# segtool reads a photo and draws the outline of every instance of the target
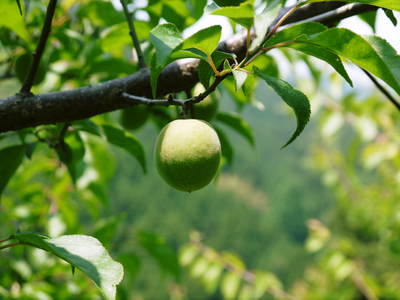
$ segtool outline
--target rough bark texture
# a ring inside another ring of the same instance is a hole
[[[143,69],[136,73],[122,78],[109,81],[93,86],[88,86],[72,90],[35,95],[24,97],[20,95],[11,96],[5,99],[0,99],[0,132],[6,132],[40,125],[79,120],[91,117],[96,115],[131,106],[132,102],[121,96],[123,91],[140,96],[151,97],[150,74],[149,69]],[[198,81],[197,68],[199,61],[195,59],[183,59],[175,62],[167,66],[159,76],[158,91],[159,96],[186,90]],[[286,24],[304,20],[329,11],[343,5],[341,2],[330,2],[328,3],[315,3],[298,10],[287,20]],[[239,34],[221,43],[219,47],[220,51],[233,52],[240,58],[244,56],[246,51],[245,44],[245,35]],[[329,21],[340,20],[346,17],[365,11],[371,10],[371,6],[359,4],[356,12],[349,12],[345,15],[339,15]]]

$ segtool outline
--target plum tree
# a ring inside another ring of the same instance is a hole
[[[164,127],[157,139],[155,150],[155,155],[157,168],[161,177],[170,185],[178,190],[190,192],[197,190],[207,185],[214,177],[219,167],[221,152],[221,145],[217,134],[211,126],[205,121],[193,119],[179,119],[171,122]]]

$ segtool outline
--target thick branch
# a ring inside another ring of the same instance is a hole
[[[135,105],[129,100],[122,96],[123,92],[138,96],[151,97],[150,76],[149,69],[142,69],[135,74],[105,82],[97,85],[84,87],[72,90],[27,96],[16,95],[0,100],[0,132],[20,129],[40,125],[62,122],[68,122],[88,118],[103,113]],[[167,66],[160,74],[157,94],[161,96],[186,90],[198,82],[197,68],[199,61],[195,59],[184,59],[175,62]],[[240,60],[246,53],[246,34],[237,34],[219,45],[219,51],[235,53]],[[301,20],[301,11],[308,8],[303,6],[296,13],[296,18],[292,18],[292,22]],[[350,15],[338,15],[336,22]],[[365,10],[370,9],[370,5],[363,5]],[[316,21],[324,21],[323,17]],[[309,13],[304,16],[309,18]],[[321,3],[325,7],[327,3]]]
[[[27,76],[19,93],[26,95],[31,93],[30,91],[34,81],[40,62],[43,53],[45,48],[48,37],[51,31],[51,26],[56,7],[57,3],[57,0],[50,0],[47,8],[45,20],[41,33],[38,44],[34,53],[33,54],[33,59]]]

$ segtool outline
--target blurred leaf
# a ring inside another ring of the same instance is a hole
[[[216,131],[219,137],[221,143],[222,155],[226,160],[229,165],[231,165],[232,164],[234,151],[233,147],[229,141],[226,135],[222,130],[217,127],[213,126]]]
[[[224,270],[224,266],[218,262],[211,262],[208,267],[205,273],[204,273],[202,277],[202,281],[204,285],[206,290],[210,293],[214,293],[218,286],[219,281]]]
[[[207,0],[188,0],[188,5],[192,16],[197,19],[201,17],[203,15],[204,9],[207,3]]]
[[[292,87],[286,82],[280,79],[269,76],[261,72],[259,69],[255,68],[255,73],[261,78],[265,80],[267,84],[273,88],[278,95],[293,109],[296,115],[297,121],[297,126],[296,130],[288,141],[283,147],[285,147],[295,140],[300,134],[303,130],[305,126],[308,122],[311,114],[310,105],[308,98],[301,92],[297,90]]]
[[[88,119],[83,119],[85,120],[76,121],[74,122],[73,127],[75,130],[79,131],[83,131],[97,136],[101,136],[100,130],[98,126],[95,123]]]
[[[2,0],[0,12],[0,27],[3,26],[7,27],[13,31],[17,34],[23,39],[27,42],[30,42],[31,36],[27,30],[25,25],[24,18],[21,16],[19,11],[15,4],[15,0]]]
[[[111,2],[98,0],[90,0],[86,4],[82,6],[81,12],[78,14],[82,18],[89,18],[94,24],[99,26],[108,27],[118,23],[124,22],[125,18],[121,10],[116,10]],[[125,21],[125,26],[128,27],[127,23]]]
[[[134,253],[123,253],[118,255],[118,260],[124,267],[125,278],[125,282],[127,282],[131,284],[133,279],[134,279],[139,272],[141,267],[141,261],[139,257]]]
[[[222,7],[229,6],[238,6],[245,1],[247,0],[214,0],[215,3]]]
[[[282,286],[278,279],[272,274],[270,273],[258,271],[254,273],[255,277],[254,282],[254,295],[256,299],[260,298],[266,293],[268,289],[273,289],[278,290],[282,288]]]
[[[116,237],[117,231],[120,225],[124,220],[124,215],[117,215],[111,217],[100,219],[96,224],[94,230],[91,235],[95,238],[99,240],[105,247],[109,248],[112,244]]]
[[[272,1],[272,3],[268,3],[263,12],[254,15],[254,25],[255,37],[252,41],[249,50],[252,51],[260,46],[266,35],[269,27],[274,20],[277,16],[281,7],[279,1]]]
[[[233,272],[228,272],[223,276],[221,284],[221,290],[222,294],[224,297],[224,299],[228,300],[235,299],[239,290],[240,283],[241,279],[239,275]]]
[[[180,264],[184,266],[187,266],[191,264],[199,253],[199,252],[196,246],[191,244],[187,244],[189,245],[186,245],[180,250],[179,259]]]
[[[12,236],[21,243],[42,249],[51,253],[66,261],[86,274],[101,290],[106,298],[112,300],[116,298],[116,285],[121,282],[123,275],[123,268],[121,264],[113,260],[99,241],[92,237],[83,235],[66,235],[55,238],[49,238],[40,234],[30,233],[17,233]]]
[[[137,236],[139,243],[158,264],[162,270],[174,276],[175,280],[179,281],[180,277],[180,267],[178,262],[178,258],[176,254],[167,244],[164,239],[159,236],[152,233],[146,232],[139,232]]]
[[[238,70],[234,70],[232,71],[235,82],[236,90],[240,90],[245,82],[248,74],[246,72]]]
[[[357,16],[369,25],[373,31],[374,33],[375,31],[375,25],[376,21],[377,11],[368,11],[370,12],[363,13]]]
[[[17,5],[19,10],[20,15],[22,16],[23,15],[22,10],[22,8],[20,0],[16,0]]]
[[[0,196],[5,187],[15,172],[18,168],[22,161],[25,153],[25,145],[19,145],[17,146],[13,146],[1,149],[0,152]]]
[[[235,113],[219,112],[216,117],[216,120],[220,121],[234,130],[244,137],[253,147],[255,142],[254,137],[252,128],[250,126],[239,114]]]
[[[243,3],[242,3],[238,6],[228,6],[219,8],[213,11],[212,14],[225,16],[229,18],[233,21],[243,26],[248,29],[252,28],[253,22],[253,5],[251,1],[247,1]]]
[[[209,260],[202,256],[199,256],[201,257],[196,258],[194,262],[192,263],[190,271],[190,275],[195,278],[198,278],[204,275],[208,268],[210,264]]]
[[[146,173],[146,166],[145,155],[143,147],[139,140],[135,136],[130,133],[109,125],[103,125],[102,127],[108,142],[125,150],[129,153],[135,158],[137,159],[141,166],[144,173]]]

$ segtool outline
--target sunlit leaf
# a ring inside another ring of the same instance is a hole
[[[55,238],[49,238],[40,234],[30,233],[17,233],[12,236],[23,244],[28,245],[42,249],[51,253],[66,261],[76,268],[80,270],[88,276],[101,290],[107,299],[112,300],[116,298],[116,285],[121,282],[123,275],[123,269],[122,265],[111,258],[107,251],[98,240],[92,237],[83,235],[66,235]]]
[[[251,1],[247,1],[243,3],[242,3],[238,6],[228,6],[219,8],[213,11],[212,14],[225,16],[229,18],[233,21],[249,29],[252,27],[253,23],[254,12],[253,11],[253,5]]]

